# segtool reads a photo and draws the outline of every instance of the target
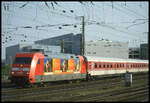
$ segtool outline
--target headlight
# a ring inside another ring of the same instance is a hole
[[[19,70],[19,68],[12,68],[13,71],[15,71]]]
[[[10,72],[13,74],[14,74],[14,72]]]
[[[29,68],[23,68],[23,71],[29,71]]]

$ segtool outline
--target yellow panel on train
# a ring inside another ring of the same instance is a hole
[[[60,68],[61,68],[60,64],[61,66],[61,62],[60,59],[53,59],[53,71],[57,73],[58,71],[61,72]]]
[[[75,60],[69,59],[68,62],[68,69],[70,72],[74,72],[75,70]]]

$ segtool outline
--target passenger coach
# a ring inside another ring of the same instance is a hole
[[[87,64],[88,72],[91,76],[98,75],[104,75],[115,74],[126,73],[127,71],[130,72],[142,72],[146,71],[144,72],[148,71],[148,61],[146,60],[142,60],[126,59],[110,58],[99,57],[87,56],[86,55],[87,60]]]

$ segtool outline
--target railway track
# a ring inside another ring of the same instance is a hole
[[[85,91],[91,91],[95,90],[102,91],[107,91],[108,88],[113,88],[121,86],[125,85],[124,84],[124,79],[116,78],[110,78],[112,79],[99,80],[87,82],[78,83],[68,84],[52,85],[52,86],[36,88],[24,88],[20,89],[16,88],[12,90],[11,89],[7,90],[2,90],[2,101],[40,101],[72,101],[77,100],[78,97],[79,99],[80,100],[87,101],[87,96],[89,100],[90,101],[97,101],[96,98],[97,100],[96,96],[99,94],[84,94]],[[136,84],[136,82],[142,81],[144,80],[139,78],[143,77],[144,76],[138,76],[133,80]],[[147,77],[146,75],[144,78],[148,78]],[[93,96],[93,100],[92,98]],[[95,100],[94,99],[95,96]],[[91,100],[90,99],[91,97]]]
[[[108,99],[108,97],[114,97],[116,95],[124,94],[126,92],[131,92],[129,91],[135,88],[139,88],[146,86],[144,85],[149,85],[145,83],[145,84],[132,87],[133,88],[128,88],[122,85],[117,85],[119,86],[115,85],[117,86],[112,86],[111,88],[109,87],[105,87],[105,90],[102,89],[104,88],[99,89],[95,89],[94,91],[94,89],[87,92],[83,91],[85,92],[82,92],[86,94],[79,95],[78,97],[76,97],[70,98],[66,101],[73,101],[71,100],[75,101],[110,101],[111,99],[112,98]],[[118,97],[116,100],[112,99],[115,101],[117,101]],[[79,99],[77,100],[76,98],[77,98]],[[147,80],[146,82],[148,83]],[[145,89],[144,87],[143,89]],[[137,90],[139,89],[135,89]],[[122,88],[119,88],[120,87]],[[148,90],[148,87],[147,88]]]
[[[30,88],[10,90],[2,91],[2,99],[14,99],[20,97],[24,97],[24,99],[29,98],[30,98],[30,95],[32,99],[34,97],[32,96],[33,94],[37,96],[35,97],[40,97],[46,95],[50,92],[50,95],[57,95],[61,92],[64,92],[70,90],[68,91],[72,90],[70,91],[77,90],[87,88],[93,87],[91,86],[94,85],[96,86],[99,85],[105,81],[103,80],[98,80],[100,81],[95,81],[80,83],[81,84],[75,83],[71,85],[69,84],[65,84],[54,86],[45,87],[35,88]],[[121,80],[117,79],[119,80],[113,79],[108,80],[106,81],[111,81],[111,83],[116,82],[120,83],[118,82]],[[21,93],[23,92],[24,94]]]
[[[100,94],[98,96],[98,94],[94,96],[93,95],[88,98],[80,100],[81,101],[112,101],[110,102],[119,101],[132,101],[130,100],[134,101],[133,99],[137,98],[139,96],[146,95],[148,94],[148,90],[149,86],[142,85],[145,87],[142,87],[133,88],[118,90],[114,91],[114,90],[109,92]]]

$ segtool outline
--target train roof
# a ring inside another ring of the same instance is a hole
[[[87,60],[90,61],[96,61],[109,62],[131,62],[144,63],[148,63],[148,60],[144,60],[134,59],[127,59],[115,58],[101,57],[90,56],[86,56]]]
[[[66,54],[62,53],[54,54],[51,53],[43,55],[47,58],[55,58],[68,59],[78,59],[80,58],[76,55],[72,54]]]

